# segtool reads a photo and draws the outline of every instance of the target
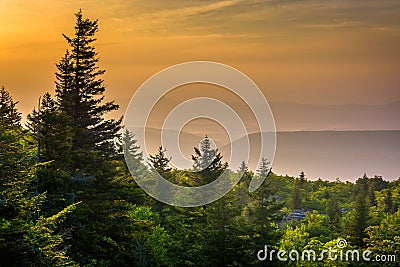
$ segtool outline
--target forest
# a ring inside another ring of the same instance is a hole
[[[99,67],[99,58],[94,45],[99,22],[84,17],[81,11],[76,14],[75,34],[71,37],[63,35],[69,48],[56,65],[55,90],[41,96],[40,109],[33,109],[23,124],[18,102],[3,85],[0,92],[0,266],[311,266],[380,266],[384,260],[386,266],[397,266],[400,259],[400,177],[390,182],[379,176],[358,178],[355,182],[308,180],[304,171],[297,177],[284,176],[274,173],[268,159],[264,159],[256,172],[249,170],[244,162],[239,170],[231,170],[219,152],[211,147],[206,137],[199,148],[193,151],[193,168],[203,165],[208,166],[199,172],[170,168],[168,152],[162,147],[148,159],[144,158],[133,133],[122,127],[123,118],[106,120],[105,115],[120,108],[116,102],[105,102],[105,83],[102,77],[105,71]],[[227,169],[232,179],[243,172],[239,183],[224,197],[205,206],[186,208],[166,205],[146,194],[135,182],[135,176],[147,177],[153,174],[144,162],[149,162],[165,179],[179,185],[196,186],[207,184]],[[326,257],[320,260],[304,261],[287,257],[285,262],[275,257],[260,259],[267,249],[272,250],[315,250],[317,254],[330,249],[347,249],[371,252],[371,261],[359,261],[333,260]],[[249,183],[255,175],[266,179],[256,191],[249,193]],[[126,161],[135,168],[128,169]]]

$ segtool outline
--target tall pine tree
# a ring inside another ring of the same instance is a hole
[[[46,191],[53,196],[50,200],[48,206],[56,207],[61,199],[73,202],[79,200],[83,202],[65,225],[72,226],[69,252],[77,262],[84,264],[96,262],[111,262],[130,245],[131,234],[130,230],[118,232],[114,230],[124,228],[128,224],[129,219],[126,215],[131,207],[126,203],[121,193],[114,191],[121,188],[121,179],[125,176],[120,163],[116,161],[119,155],[114,140],[120,136],[122,118],[118,120],[104,118],[107,113],[118,109],[118,105],[113,102],[106,102],[104,98],[105,86],[101,76],[106,72],[98,67],[99,60],[94,46],[95,36],[98,30],[98,22],[83,17],[82,11],[75,14],[76,18],[75,31],[72,37],[63,35],[70,47],[57,65],[55,96],[54,100],[47,93],[43,98],[40,114],[42,124],[40,137],[43,145],[43,161],[54,160],[49,166],[47,171],[41,177],[41,192]],[[35,131],[38,113],[34,111],[31,115],[31,130]]]
[[[75,13],[76,19],[75,32],[73,37],[69,37],[63,34],[69,45],[70,49],[57,65],[58,72],[56,74],[56,98],[60,110],[65,112],[71,118],[72,122],[73,130],[71,152],[73,156],[71,170],[74,173],[98,173],[102,168],[101,159],[108,159],[113,157],[116,153],[113,140],[118,134],[122,119],[116,120],[112,119],[106,120],[103,115],[111,111],[117,110],[119,106],[113,102],[104,102],[104,96],[105,88],[103,79],[101,77],[105,71],[99,68],[98,63],[99,59],[92,42],[96,41],[95,35],[98,30],[98,21],[84,18],[82,12]]]

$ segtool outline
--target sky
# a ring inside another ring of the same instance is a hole
[[[67,45],[61,34],[72,35],[75,21],[74,13],[81,8],[86,17],[99,20],[99,31],[95,45],[99,54],[101,67],[107,71],[104,77],[107,88],[106,99],[114,99],[122,106],[116,116],[123,113],[133,93],[147,78],[166,67],[179,63],[196,60],[214,61],[230,65],[245,73],[256,82],[269,102],[321,105],[344,105],[353,104],[380,105],[400,100],[400,19],[400,1],[394,0],[371,1],[315,0],[236,0],[214,1],[203,0],[181,1],[176,0],[166,1],[157,0],[135,1],[130,0],[82,1],[66,1],[0,0],[0,85],[4,85],[19,102],[18,108],[26,115],[37,103],[38,97],[47,91],[54,93],[54,81],[55,65],[65,53]]]
[[[243,72],[255,82],[271,105],[277,129],[281,131],[364,130],[400,130],[398,115],[400,111],[400,19],[400,0],[371,1],[329,0],[226,0],[219,1],[201,0],[180,1],[146,0],[65,1],[0,0],[0,85],[4,85],[11,93],[24,117],[37,105],[38,97],[48,91],[54,95],[56,65],[68,47],[62,33],[72,37],[74,32],[75,14],[81,8],[85,17],[99,20],[99,30],[95,46],[100,58],[99,66],[105,70],[106,100],[116,100],[121,109],[107,116],[116,117],[123,115],[132,96],[139,86],[154,74],[172,65],[189,61],[213,61],[229,65]],[[213,97],[225,102],[231,107],[237,110],[247,125],[249,133],[256,132],[255,121],[250,109],[239,99],[218,86],[189,85],[180,87],[166,95],[157,105],[158,109],[149,120],[149,126],[155,134],[170,110],[181,102],[196,97]],[[228,137],[222,126],[203,119],[197,119],[190,122],[182,128],[186,152],[189,156],[193,144],[207,132],[219,146],[228,143]],[[308,173],[315,170],[314,160],[303,162],[296,168],[298,160],[292,158],[296,145],[312,146],[314,140],[304,141],[297,139],[290,143],[289,153],[285,154],[285,143],[278,142],[278,152],[274,167],[281,173],[296,175],[301,171]],[[334,167],[341,164],[342,155],[335,161],[335,151],[322,145],[324,156],[312,150],[298,149],[299,153],[317,154],[314,159],[323,158]],[[356,157],[349,160],[353,165],[362,161],[364,165],[352,168],[346,175],[354,178],[354,172],[361,174],[368,170],[365,159]],[[389,172],[398,173],[397,160],[391,166],[380,164],[372,174]],[[395,158],[377,140],[375,154],[380,153],[387,158]],[[350,145],[356,142],[349,142],[349,155],[360,155],[360,148]],[[345,176],[324,167],[325,173],[317,174],[326,177],[334,175]],[[329,144],[336,140],[326,139],[322,144]],[[394,142],[391,146],[397,151],[398,143]]]

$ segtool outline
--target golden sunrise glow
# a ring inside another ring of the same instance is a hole
[[[243,1],[237,0],[215,1],[104,1],[100,2],[88,0],[81,3],[73,1],[0,1],[0,83],[6,86],[20,103],[19,108],[25,114],[31,111],[39,96],[46,91],[53,92],[55,65],[66,50],[66,44],[60,33],[73,34],[74,14],[81,7],[85,16],[93,19],[98,17],[100,29],[96,46],[101,60],[99,65],[107,71],[104,77],[108,90],[106,96],[117,101],[121,106],[121,115],[133,91],[150,76],[163,68],[178,63],[194,60],[209,60],[228,64],[246,73],[258,84],[271,102],[286,102],[332,104],[364,103],[369,104],[380,104],[400,99],[398,87],[400,80],[398,73],[400,66],[400,29],[398,17],[400,6],[399,1],[363,1],[362,5],[355,1]]]

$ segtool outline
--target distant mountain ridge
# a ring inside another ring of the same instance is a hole
[[[301,171],[304,171],[309,178],[314,179],[322,178],[323,179],[333,180],[337,178],[344,180],[353,180],[361,176],[365,173],[370,176],[378,175],[390,180],[397,179],[400,175],[400,130],[388,130],[386,131],[311,131],[277,132],[277,145],[275,157],[272,166],[273,171],[279,174],[287,174],[293,176],[298,176]],[[251,148],[257,148],[259,145],[259,134],[250,134],[248,137],[251,144]],[[250,168],[254,170],[258,167],[254,156],[249,163]],[[224,154],[229,153],[229,147],[226,145],[219,149]],[[255,154],[258,155],[256,150]]]
[[[339,105],[321,105],[307,104],[285,103],[271,103],[271,108],[274,115],[276,126],[279,131],[286,131],[307,130],[311,131],[332,130],[400,130],[400,101],[395,101],[390,103],[379,105],[361,105],[357,104]]]
[[[306,104],[282,102],[269,102],[274,117],[277,131],[318,131],[341,130],[347,131],[362,130],[400,130],[400,100],[384,104],[374,105],[360,104],[330,105]],[[164,114],[169,112],[168,107],[176,107],[180,102],[176,99],[166,97],[165,104],[160,105],[159,113]],[[235,99],[224,99],[224,102],[232,108],[238,108],[237,112],[240,116],[243,112]],[[259,130],[254,120],[244,116],[250,126],[249,132],[258,132]],[[199,124],[192,124],[191,132],[201,133],[204,129],[204,125]],[[163,118],[155,117],[155,123],[150,127],[159,128],[163,126]],[[215,133],[209,132],[207,133],[212,135]]]
[[[384,131],[308,131],[278,132],[276,153],[272,166],[273,171],[279,174],[297,176],[303,170],[309,179],[324,179],[333,180],[337,178],[344,180],[353,180],[361,176],[365,173],[370,176],[379,175],[388,180],[397,179],[400,175],[400,130],[386,130]],[[180,148],[188,160],[193,152],[193,147],[198,145],[204,135],[181,132]],[[260,143],[259,133],[248,134],[251,147],[251,155],[248,166],[253,170],[257,170],[257,159]],[[161,130],[152,128],[148,130],[146,141],[149,153],[153,153],[160,144]],[[227,162],[230,154],[230,144],[224,144],[216,141],[219,150],[224,157]],[[166,134],[177,134],[170,130],[166,130]],[[232,142],[240,143],[241,139]],[[218,140],[216,136],[209,136]]]

